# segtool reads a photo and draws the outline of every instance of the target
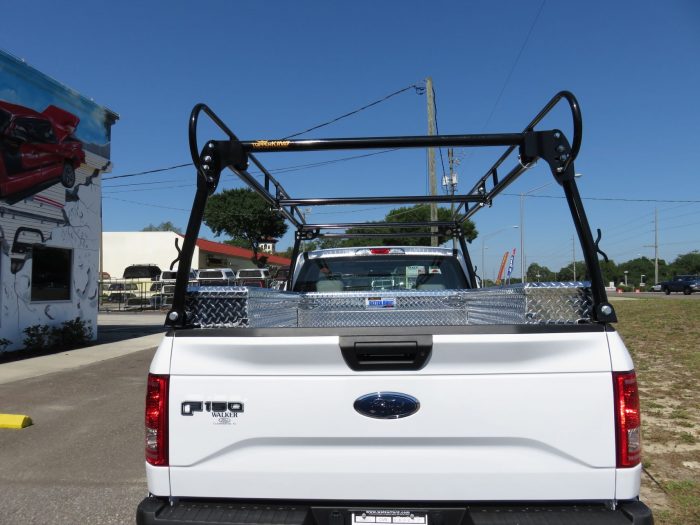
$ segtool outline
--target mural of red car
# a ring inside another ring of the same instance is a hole
[[[50,105],[41,113],[23,106],[0,101],[0,198],[4,199],[22,197],[33,194],[60,181],[65,187],[70,188],[75,184],[75,169],[85,162],[85,156],[82,145],[73,135],[79,123],[78,117],[56,106]]]

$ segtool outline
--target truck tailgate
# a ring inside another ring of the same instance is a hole
[[[176,337],[171,362],[169,409],[170,432],[169,451],[171,492],[173,496],[220,498],[254,498],[314,500],[471,501],[603,500],[615,497],[615,456],[613,395],[610,358],[605,332],[573,329],[564,332],[443,334],[432,336],[432,352],[423,369],[412,371],[353,371],[343,359],[337,335],[273,337]],[[411,416],[394,419],[379,419],[365,416],[353,408],[359,397],[378,392],[397,392],[415,398],[421,405]],[[394,328],[397,339],[411,337]]]

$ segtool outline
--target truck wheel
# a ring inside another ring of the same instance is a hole
[[[690,295],[692,293],[692,289],[691,291],[690,287],[685,287],[683,290],[683,294],[686,295]]]
[[[664,287],[663,290],[666,295],[670,295],[670,289],[668,287]]]
[[[65,188],[70,188],[74,186],[75,180],[75,171],[72,165],[68,163],[65,163],[63,169],[61,178],[61,182]]]

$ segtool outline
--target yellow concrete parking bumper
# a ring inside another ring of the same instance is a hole
[[[32,425],[32,421],[30,417],[25,415],[4,414],[0,414],[0,428],[19,429]]]

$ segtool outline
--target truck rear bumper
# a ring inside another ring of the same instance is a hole
[[[354,525],[360,523],[380,524],[463,525],[506,525],[513,524],[546,525],[654,525],[651,510],[639,501],[620,502],[616,510],[611,510],[600,504],[583,504],[579,505],[560,503],[529,505],[449,504],[431,505],[423,502],[407,508],[406,501],[390,507],[386,503],[346,502],[320,502],[316,504],[304,502],[217,500],[180,500],[171,505],[164,499],[149,497],[140,502],[137,511],[137,525],[234,525]]]

